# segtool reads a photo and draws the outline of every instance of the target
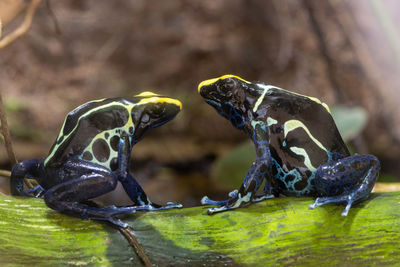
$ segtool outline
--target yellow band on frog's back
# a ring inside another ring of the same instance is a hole
[[[250,84],[250,82],[245,80],[238,76],[234,75],[233,75],[227,74],[229,75],[224,75],[220,77],[206,80],[201,82],[198,86],[198,92],[200,92],[201,87],[209,85],[214,83],[221,79],[231,78],[235,78],[240,80],[242,81]]]

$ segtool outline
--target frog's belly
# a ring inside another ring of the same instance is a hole
[[[270,168],[270,172],[279,191],[279,192],[289,196],[312,196],[316,195],[316,192],[314,184],[315,171],[306,170],[302,171],[300,169],[294,168],[290,170],[284,170],[279,164],[276,160],[272,159]]]

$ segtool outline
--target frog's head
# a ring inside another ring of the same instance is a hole
[[[198,91],[208,104],[212,106],[223,116],[229,120],[235,127],[240,128],[244,126],[244,121],[249,118],[248,110],[251,110],[248,102],[252,99],[250,87],[251,83],[237,76],[231,75],[225,75],[217,78],[206,80],[200,83],[198,87]]]
[[[137,104],[133,107],[131,112],[132,120],[135,126],[134,140],[139,140],[147,130],[160,126],[166,123],[174,118],[182,108],[182,104],[179,100],[155,94],[151,92],[144,92],[135,96],[138,100]]]

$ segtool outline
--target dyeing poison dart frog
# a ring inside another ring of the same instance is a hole
[[[181,109],[181,104],[178,100],[162,96],[149,92],[144,92],[133,97],[127,98],[114,98],[91,101],[76,108],[67,115],[60,132],[47,157],[41,160],[32,159],[21,162],[13,167],[11,178],[11,192],[15,195],[24,195],[31,196],[33,192],[38,196],[43,195],[46,203],[49,207],[60,212],[85,219],[100,220],[105,220],[123,227],[128,225],[113,216],[121,214],[130,214],[136,211],[149,211],[182,207],[182,205],[168,202],[166,206],[161,206],[151,202],[141,187],[129,172],[129,160],[132,147],[141,139],[146,131],[159,126],[174,118]],[[113,206],[101,208],[89,200],[111,191],[116,188],[118,181],[122,184],[124,189],[135,205],[119,207]],[[32,178],[38,180],[39,186],[29,191],[24,191],[23,178]]]
[[[239,190],[235,190],[229,194],[229,199],[222,201],[210,200],[206,195],[202,200],[202,204],[218,205],[218,207],[208,209],[208,214],[215,213],[237,208],[253,202],[260,201],[281,194],[299,196],[312,196],[317,197],[314,204],[310,205],[310,209],[330,203],[348,203],[341,215],[346,217],[353,202],[366,198],[372,190],[380,169],[380,163],[374,155],[351,155],[346,147],[330,113],[329,107],[318,99],[294,93],[268,84],[257,82],[249,82],[239,77],[232,75],[226,75],[221,77],[204,81],[199,84],[198,91],[208,104],[215,108],[219,114],[228,119],[236,128],[245,132],[255,144],[257,158],[247,173]],[[255,196],[255,194],[265,177],[265,184],[263,196]]]

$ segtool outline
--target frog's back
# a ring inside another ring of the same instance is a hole
[[[134,132],[134,126],[131,119],[130,111],[134,105],[138,102],[138,98],[111,98],[92,101],[84,104],[71,111],[66,117],[64,123],[56,140],[50,150],[49,154],[44,163],[46,167],[58,167],[64,163],[72,156],[76,156],[85,158],[89,161],[93,161],[104,162],[109,160],[113,150],[117,149],[119,138],[112,138],[121,130]],[[91,154],[85,153],[90,150]],[[111,151],[109,145],[111,143]]]
[[[269,125],[270,132],[269,141],[272,160],[271,169],[272,174],[280,184],[282,191],[298,195],[313,194],[312,178],[316,169],[321,165],[332,160],[350,155],[349,151],[343,141],[341,136],[331,115],[328,106],[316,98],[301,95],[277,88],[273,88],[268,90],[265,95],[259,109],[266,109],[264,120],[265,124]]]

